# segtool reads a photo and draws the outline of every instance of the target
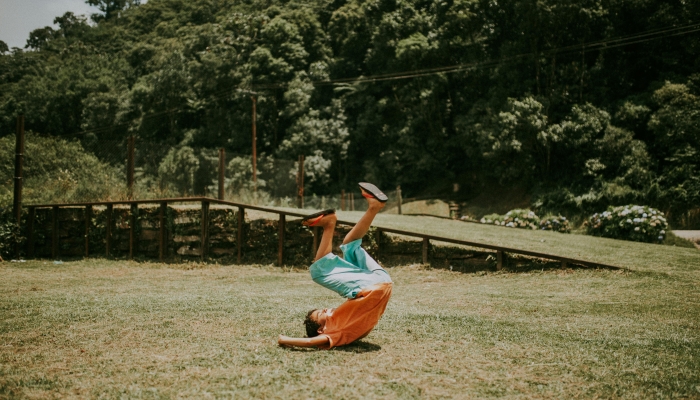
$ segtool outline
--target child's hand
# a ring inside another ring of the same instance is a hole
[[[291,338],[281,334],[278,337],[278,345],[281,347],[285,347],[287,348],[292,347],[289,343],[289,339],[291,339]]]

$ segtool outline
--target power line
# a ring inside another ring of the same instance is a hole
[[[700,32],[700,23],[693,23],[678,27],[659,28],[621,37],[561,47],[547,50],[540,53],[531,52],[519,54],[499,59],[437,67],[349,78],[342,78],[307,82],[316,86],[323,86],[343,84],[377,82],[399,80],[472,70],[490,68],[501,64],[541,55],[569,54],[584,51],[591,51],[611,49],[634,44],[638,44],[660,39]],[[206,97],[205,100],[216,100],[229,96],[242,89],[269,90],[288,88],[289,82],[263,84],[237,85],[216,91]],[[142,121],[168,114],[186,111],[187,107],[178,107],[141,116]],[[75,136],[102,132],[131,124],[131,122],[122,123],[79,132],[72,134]]]

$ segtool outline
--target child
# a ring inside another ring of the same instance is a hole
[[[315,347],[327,349],[348,344],[367,336],[376,325],[381,317],[391,296],[392,282],[387,272],[360,247],[362,238],[367,232],[375,216],[385,205],[388,198],[375,185],[368,183],[359,183],[360,188],[369,205],[368,210],[345,237],[341,246],[344,260],[332,253],[332,242],[336,221],[335,210],[327,210],[305,217],[302,223],[307,226],[318,226],[323,228],[323,234],[314,263],[310,268],[311,277],[315,282],[349,299],[336,308],[313,309],[308,313],[305,322],[308,338],[293,338],[282,335],[278,337],[278,344],[282,346]]]

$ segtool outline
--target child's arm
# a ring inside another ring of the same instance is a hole
[[[299,347],[316,347],[325,345],[329,345],[329,338],[325,335],[320,335],[315,337],[309,338],[294,338],[283,335],[279,335],[278,342],[279,345],[285,347],[290,347],[294,346]]]

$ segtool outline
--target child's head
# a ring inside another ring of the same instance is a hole
[[[326,309],[314,309],[308,312],[304,321],[305,327],[306,327],[307,337],[313,337],[318,336],[322,331],[325,326],[328,316],[332,313],[333,309],[324,308]]]
[[[317,336],[319,333],[320,325],[316,319],[314,313],[321,310],[313,309],[307,313],[304,323],[306,329],[307,337],[311,338]]]

